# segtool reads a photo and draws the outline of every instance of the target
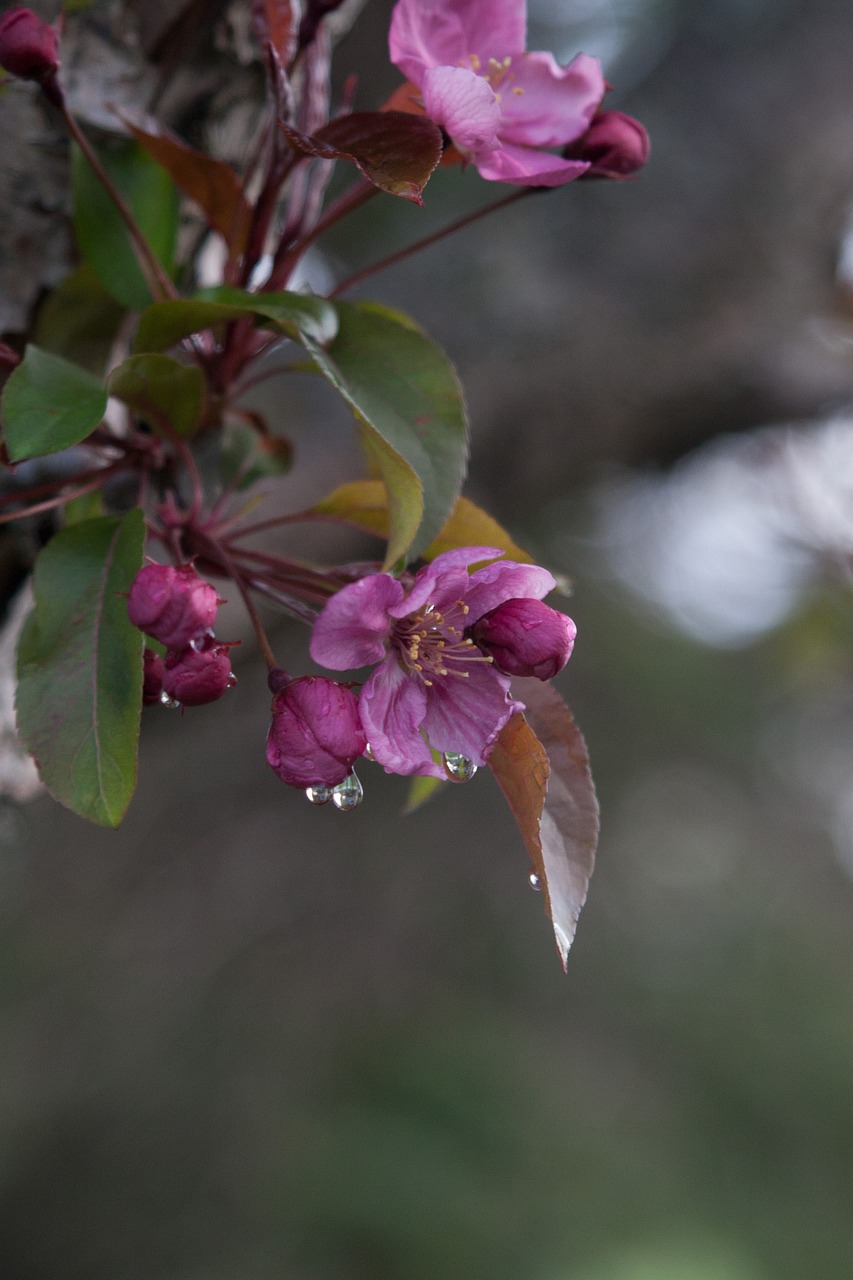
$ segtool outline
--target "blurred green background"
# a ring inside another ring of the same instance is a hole
[[[403,819],[404,784],[365,766],[365,804],[351,816],[314,809],[279,783],[262,761],[269,702],[260,662],[245,642],[233,696],[185,715],[145,714],[139,793],[119,834],[90,829],[45,800],[0,810],[0,1275],[11,1280],[849,1280],[853,1270],[853,602],[853,425],[847,416],[852,338],[844,316],[846,223],[853,190],[853,16],[844,0],[730,0],[700,4],[541,0],[530,46],[601,53],[620,105],[650,125],[654,159],[637,183],[579,185],[532,199],[364,286],[360,293],[406,308],[451,352],[469,394],[475,435],[470,490],[548,565],[571,577],[579,644],[559,685],[587,736],[604,814],[598,865],[565,977],[514,826],[491,779],[482,775]],[[340,277],[496,193],[471,174],[438,174],[424,211],[378,202],[329,244],[313,268]],[[284,500],[322,492],[357,466],[351,429],[340,409],[305,382],[274,387],[264,404],[295,437],[298,462]],[[360,69],[362,105],[375,106],[396,82],[382,52],[388,5],[373,4],[340,50],[339,70]],[[292,670],[305,661],[305,636],[281,628],[275,639]]]

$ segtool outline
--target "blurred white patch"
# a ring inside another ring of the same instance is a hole
[[[0,796],[21,803],[34,799],[43,789],[33,760],[24,750],[17,735],[14,702],[16,649],[21,630],[33,606],[32,592],[28,582],[11,604],[7,618],[0,632]]]
[[[828,569],[849,577],[853,546],[853,419],[847,418],[819,426],[768,429],[745,437],[727,437],[693,453],[666,476],[628,476],[601,489],[599,534],[611,572],[648,604],[659,608],[682,630],[705,643],[726,647],[746,645],[786,620],[800,603],[806,590]]]

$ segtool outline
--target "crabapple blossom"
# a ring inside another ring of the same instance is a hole
[[[55,75],[59,66],[57,33],[54,27],[43,21],[28,8],[16,7],[7,11],[0,19],[0,66],[16,78],[43,81]]]
[[[597,178],[623,179],[632,175],[646,164],[649,154],[649,137],[643,125],[634,118],[620,111],[608,110],[596,114],[586,133],[564,148],[561,154],[566,158],[589,161],[590,168],[582,175],[585,179]]]
[[[497,667],[506,674],[550,680],[566,665],[571,654],[576,632],[575,624],[570,618],[539,600],[515,598],[507,601],[485,615],[471,627],[471,636],[481,649],[492,656]]]
[[[160,703],[163,690],[164,662],[162,658],[151,649],[146,647],[143,653],[143,686],[142,699],[143,705],[148,706]]]
[[[501,729],[522,705],[510,696],[510,680],[477,645],[468,632],[482,617],[510,599],[540,599],[556,585],[553,576],[541,567],[498,559],[501,549],[480,546],[449,550],[421,569],[407,587],[388,573],[373,574],[347,585],[328,601],[314,625],[310,652],[315,661],[337,671],[379,663],[364,685],[359,698],[359,713],[373,756],[388,772],[445,777],[445,771],[436,763],[434,752],[462,757],[476,766],[483,764]],[[470,573],[468,566],[485,561],[495,561]]]
[[[166,695],[184,706],[202,705],[216,700],[237,682],[231,668],[229,652],[234,645],[230,643],[220,644],[207,635],[201,642],[197,641],[180,651],[169,649],[164,660],[163,690]]]
[[[128,600],[128,615],[132,623],[170,649],[183,650],[195,639],[205,634],[212,628],[220,601],[213,586],[199,576],[190,563],[176,567],[150,563],[139,570],[132,585]]]
[[[549,149],[563,147],[585,134],[607,88],[598,60],[582,53],[566,67],[559,66],[550,52],[526,52],[526,0],[398,0],[392,16],[389,39],[391,60],[418,89],[427,115],[445,131],[462,155],[474,164],[483,178],[519,185],[556,187],[582,175],[589,166],[588,161],[555,156]]]
[[[275,690],[266,753],[267,763],[283,781],[295,787],[310,787],[319,784],[331,787],[341,783],[349,774],[356,759],[364,753],[367,743],[359,716],[358,699],[351,689],[330,678],[319,676],[303,676],[293,680],[278,679],[273,686]]]

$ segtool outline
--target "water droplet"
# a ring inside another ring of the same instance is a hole
[[[215,635],[212,629],[209,628],[189,640],[189,647],[196,653],[205,651],[208,647],[211,640],[215,639]]]
[[[370,761],[375,761],[375,756],[371,747],[368,742],[363,753],[364,758]]]
[[[238,682],[236,675],[231,671],[228,676],[226,684],[228,688],[234,688]]]
[[[450,752],[444,752],[442,759],[444,768],[447,775],[452,781],[462,783],[470,781],[478,771],[478,767],[468,758],[461,754]]]
[[[350,812],[361,804],[363,797],[363,787],[356,775],[353,771],[347,778],[332,789],[332,802],[337,809],[342,812]]]
[[[542,887],[541,880],[538,874],[534,873],[529,874],[529,884],[532,889],[537,892],[540,892]]]
[[[167,692],[163,691],[160,696],[160,701],[161,705],[169,709],[176,709],[180,708],[181,704],[179,701],[171,697]]]
[[[305,792],[306,797],[312,804],[320,806],[326,804],[332,797],[332,787],[319,783],[308,787]]]

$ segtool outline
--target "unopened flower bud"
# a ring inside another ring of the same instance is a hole
[[[357,698],[351,689],[327,677],[302,676],[284,685],[276,694],[272,703],[272,719],[267,742],[266,756],[268,764],[283,781],[295,787],[308,787],[316,784],[337,785],[348,776],[355,761],[367,749],[366,737],[361,725]]]
[[[206,638],[203,643],[185,647],[182,651],[171,650],[167,652],[164,665],[163,690],[170,697],[185,706],[201,705],[219,699],[229,687],[237,683],[231,668],[229,652],[232,644],[220,644],[211,638]]]
[[[644,166],[648,159],[650,147],[648,135],[642,124],[632,117],[619,111],[602,111],[593,118],[587,132],[563,149],[562,154],[565,159],[587,160],[591,165],[582,178],[600,178],[623,179],[632,175]]]
[[[42,82],[54,76],[59,66],[57,33],[54,27],[38,18],[36,14],[24,7],[17,7],[8,11],[0,19],[0,66],[14,77]]]
[[[482,617],[471,629],[471,635],[477,645],[492,657],[497,668],[506,674],[518,676],[534,676],[542,680],[549,680],[566,665],[572,650],[576,632],[575,624],[570,618],[538,600],[530,598],[515,598],[507,601]]]
[[[191,565],[171,566],[154,564],[145,566],[137,573],[129,594],[128,613],[132,623],[170,649],[184,650],[193,639],[202,636],[213,627],[219,602],[215,588],[199,576]]]
[[[142,702],[146,706],[159,704],[163,690],[164,663],[162,658],[152,650],[146,647],[143,654],[143,679]]]

